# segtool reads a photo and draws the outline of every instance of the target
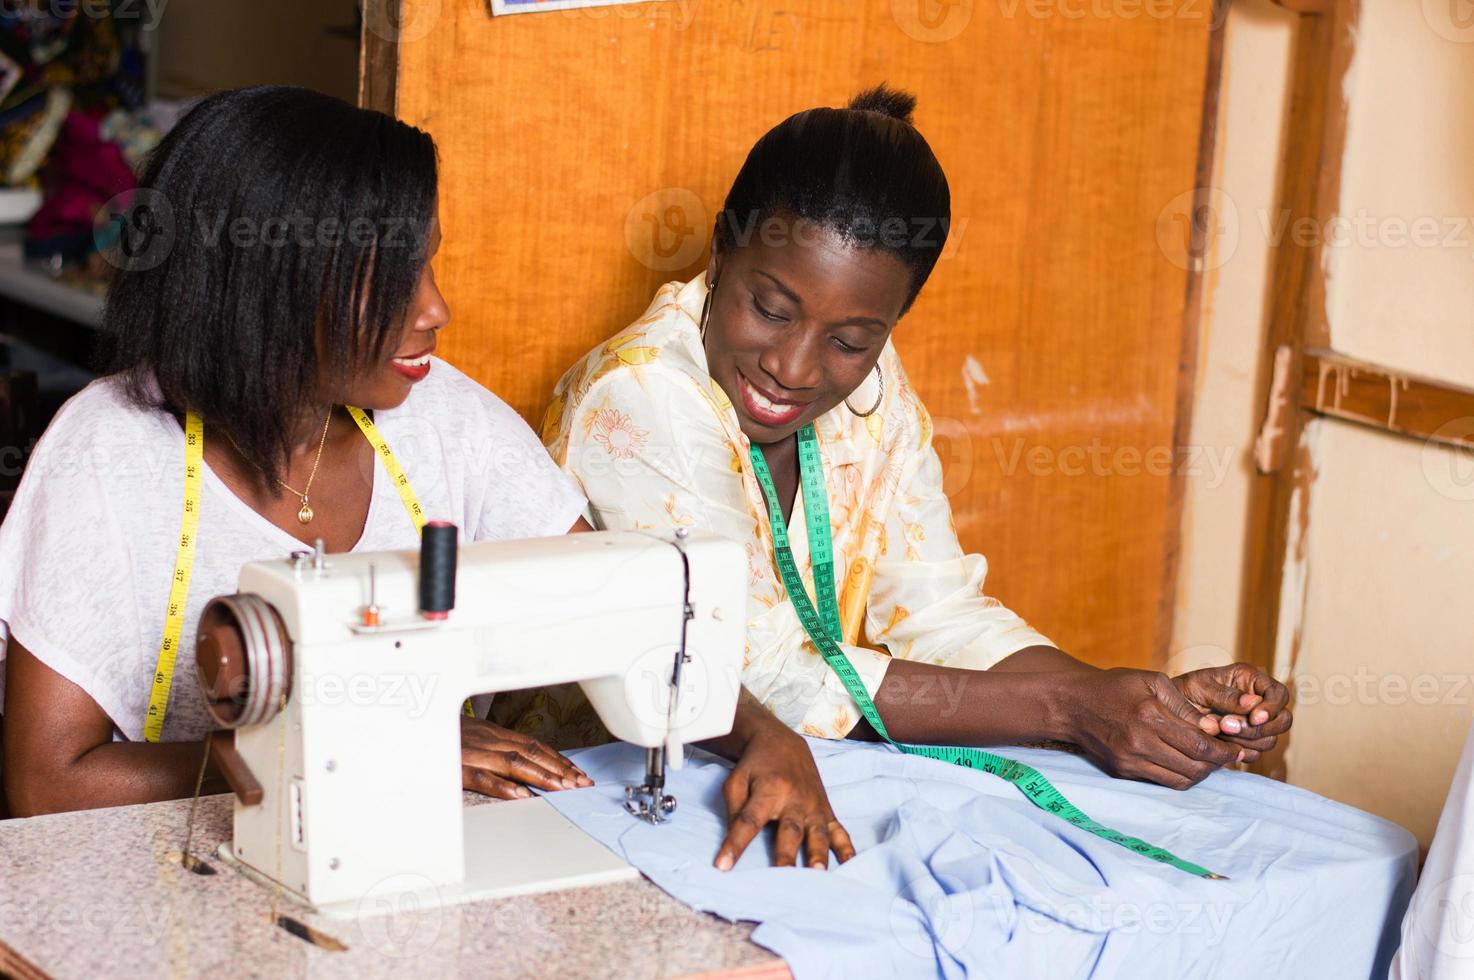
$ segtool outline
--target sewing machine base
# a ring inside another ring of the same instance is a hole
[[[376,891],[357,901],[314,906],[306,896],[291,888],[282,889],[326,917],[337,919],[357,918],[403,911],[407,907],[424,909],[478,901],[636,880],[640,872],[568,821],[541,798],[485,804],[463,809],[465,877],[457,883],[435,886],[421,876],[404,874],[406,890],[394,891],[392,877],[382,894]],[[236,858],[228,844],[221,844],[219,857],[268,888],[276,882],[264,871]],[[424,887],[416,887],[416,877]]]

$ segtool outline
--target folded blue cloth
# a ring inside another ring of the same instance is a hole
[[[727,919],[759,922],[752,939],[785,959],[796,977],[943,976],[947,977],[1334,978],[1384,977],[1415,878],[1417,846],[1410,833],[1391,823],[1292,786],[1235,771],[1218,772],[1187,793],[1108,777],[1082,758],[1048,750],[1010,749],[1004,754],[1039,769],[1075,804],[1101,823],[1161,846],[1232,880],[1207,881],[1152,862],[1038,809],[1002,779],[874,745],[809,739],[834,808],[858,849],[855,859],[827,870],[770,867],[772,832],[757,840],[730,873],[711,866],[726,829],[721,791],[729,765],[699,750],[667,781],[680,806],[670,823],[651,827],[622,810],[623,786],[643,781],[643,751],[621,743],[570,753],[598,785],[546,795],[556,808],[678,900]]]

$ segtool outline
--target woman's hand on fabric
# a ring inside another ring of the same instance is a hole
[[[1243,747],[1246,762],[1256,761],[1260,754],[1274,748],[1278,738],[1292,726],[1292,714],[1288,707],[1289,695],[1287,687],[1262,670],[1244,662],[1190,671],[1173,678],[1173,683],[1184,697],[1205,711],[1199,725],[1206,733]]]
[[[1166,675],[1151,671],[1117,668],[1094,672],[1076,672],[1060,675],[1065,688],[1063,706],[1067,721],[1067,739],[1080,747],[1096,764],[1114,776],[1149,781],[1176,789],[1188,789],[1218,768],[1240,760],[1246,750],[1208,733],[1201,723],[1204,714]]]
[[[773,864],[777,866],[797,866],[801,846],[808,867],[827,869],[831,850],[842,864],[856,853],[847,832],[835,817],[809,747],[802,737],[785,728],[771,728],[751,737],[722,789],[728,815],[728,832],[717,853],[714,866],[723,871],[732,869],[752,840],[770,824],[777,825]]]
[[[593,786],[592,780],[566,757],[531,737],[480,719],[463,717],[461,726],[463,787],[492,797],[504,799],[519,799],[532,797],[529,787],[552,791]]]

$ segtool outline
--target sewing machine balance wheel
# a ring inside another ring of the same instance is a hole
[[[278,712],[290,693],[292,673],[292,645],[285,627],[274,607],[258,595],[243,593],[213,598],[202,613],[196,640],[196,659],[199,681],[209,713],[215,721],[228,730],[267,722]]]

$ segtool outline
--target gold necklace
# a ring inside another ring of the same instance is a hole
[[[309,504],[309,492],[319,466],[322,457],[332,412],[331,405],[324,421],[323,429],[314,463],[307,482],[303,491],[297,491],[282,480],[278,478],[277,482],[285,489],[291,493],[300,497],[301,505],[297,515],[299,522],[304,525],[309,524],[314,518],[314,512]]]

